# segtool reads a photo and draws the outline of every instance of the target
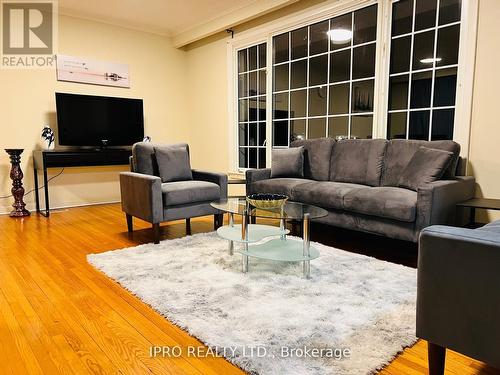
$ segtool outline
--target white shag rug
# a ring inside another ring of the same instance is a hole
[[[265,374],[370,374],[388,364],[403,348],[416,342],[415,331],[416,270],[315,243],[321,254],[319,258],[311,262],[311,280],[301,278],[301,264],[273,262],[250,258],[250,269],[248,274],[241,273],[241,254],[230,256],[227,250],[227,242],[212,232],[162,242],[158,245],[150,244],[88,256],[88,261],[168,319],[210,347],[214,347],[231,362],[250,373]],[[324,349],[322,358],[302,357],[299,352],[289,357],[290,348]],[[341,359],[332,353],[334,349],[350,349],[350,357]],[[260,347],[265,349],[265,356],[250,356],[251,350]],[[299,239],[289,236],[288,241]]]

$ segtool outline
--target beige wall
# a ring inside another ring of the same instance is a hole
[[[59,23],[59,53],[130,64],[131,89],[127,89],[59,82],[55,78],[55,71],[29,70],[0,70],[0,105],[1,149],[8,147],[25,147],[22,166],[25,173],[25,186],[28,191],[33,185],[31,151],[39,146],[40,132],[44,124],[56,127],[54,92],[58,91],[96,95],[131,97],[144,99],[145,115],[145,132],[156,140],[171,142],[187,141],[189,137],[188,124],[186,117],[186,53],[172,47],[168,39],[160,36],[75,18],[61,16]],[[119,200],[118,172],[127,167],[97,167],[93,168],[70,168],[51,183],[51,202],[54,207],[87,204]],[[9,161],[3,150],[0,154],[0,196],[10,194]],[[10,210],[11,199],[0,200],[0,213]],[[26,197],[29,209],[33,208],[33,193]],[[51,170],[50,175],[56,174],[59,170]]]
[[[478,185],[476,196],[500,199],[500,119],[497,108],[499,97],[497,90],[500,85],[500,76],[497,71],[500,59],[500,52],[498,48],[500,40],[500,25],[498,21],[500,17],[500,0],[480,0],[478,31],[473,101],[472,122],[470,141],[470,154],[469,173],[476,177]],[[477,219],[484,222],[494,219],[500,219],[500,214],[490,211],[487,217],[484,212],[479,214]]]

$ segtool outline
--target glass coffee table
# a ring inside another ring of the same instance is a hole
[[[294,202],[286,202],[281,209],[258,209],[248,204],[245,198],[228,198],[228,199],[212,202],[211,206],[221,211],[229,214],[229,225],[220,227],[217,231],[219,236],[229,241],[229,254],[234,255],[234,242],[243,244],[242,249],[237,251],[242,254],[242,272],[248,272],[249,262],[249,257],[277,261],[302,262],[303,277],[310,278],[310,261],[319,256],[319,251],[310,245],[310,219],[325,217],[329,213],[320,207]],[[288,241],[286,236],[289,232],[285,226],[286,220],[301,220],[303,224],[303,241]],[[257,218],[277,219],[280,223],[280,227],[269,225],[249,224],[250,217]],[[242,219],[242,225],[234,223],[234,215],[240,215]],[[270,237],[278,237],[262,243],[256,243]]]

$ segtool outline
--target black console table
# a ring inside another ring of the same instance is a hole
[[[50,150],[46,151],[38,150],[34,151],[33,155],[34,163],[34,180],[36,207],[36,211],[46,217],[50,216],[49,193],[48,187],[47,168],[53,168],[78,167],[93,166],[122,165],[129,164],[129,159],[131,155],[131,150],[127,149],[86,150],[81,150],[64,151],[60,150]],[[45,200],[45,209],[41,212],[39,195],[38,174],[39,169],[43,171],[43,177]]]

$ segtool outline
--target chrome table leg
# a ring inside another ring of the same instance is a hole
[[[310,217],[309,213],[305,213],[303,219],[303,256],[309,258],[310,256]],[[310,276],[310,260],[303,260],[303,277],[309,280]]]
[[[245,254],[244,254],[243,253],[242,262],[242,269],[243,273],[244,273],[248,272],[249,262],[248,255],[245,255],[248,251],[248,222],[249,218],[246,210],[243,214],[242,219],[242,237],[244,249]]]
[[[280,221],[280,230],[283,231],[286,229],[285,223],[285,219],[283,218],[281,218]],[[281,235],[281,240],[286,240],[286,235],[284,234]]]
[[[233,241],[229,240],[229,255],[231,255],[231,257],[234,253],[234,245]],[[229,226],[232,227],[234,226],[234,215],[233,213],[229,213]]]

